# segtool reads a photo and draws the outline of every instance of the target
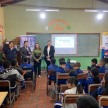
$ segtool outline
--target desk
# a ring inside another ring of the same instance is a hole
[[[4,100],[8,93],[9,92],[0,92],[0,106],[1,106]]]

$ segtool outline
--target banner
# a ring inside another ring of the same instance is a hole
[[[102,54],[101,58],[103,59],[104,58],[108,58],[108,32],[103,32],[102,41]]]
[[[33,51],[36,41],[36,36],[32,35],[21,35],[20,38],[20,47],[23,47],[24,45],[24,41],[28,41],[28,45],[31,49],[31,51]]]

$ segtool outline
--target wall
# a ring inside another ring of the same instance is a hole
[[[88,13],[83,10],[60,10],[60,12],[45,12],[46,16],[46,18],[41,20],[40,15],[41,12],[26,12],[27,7],[17,6],[7,6],[4,8],[5,24],[5,31],[6,39],[10,39],[11,40],[15,38],[15,37],[19,37],[19,35],[24,35],[28,32],[35,33],[101,33],[101,38],[102,36],[102,32],[104,31],[108,31],[108,13],[104,13],[104,15],[103,19],[99,20],[96,18],[98,13]],[[26,0],[26,1],[18,3],[20,5],[24,4],[29,5],[48,6],[56,7],[75,8],[97,8],[104,8],[108,7],[108,4],[103,3],[97,0],[93,0],[93,2],[92,4],[92,0],[34,0]],[[49,30],[46,30],[45,28],[50,22],[51,21],[55,19],[62,19],[68,22],[71,27],[71,28],[69,31],[67,28],[63,23],[54,23],[50,28],[49,26]],[[74,58],[70,58],[81,62],[83,64],[81,68],[86,69],[87,65],[89,65],[92,58],[90,57],[86,58],[80,58],[76,57]],[[56,27],[57,24],[60,24],[61,27],[64,27],[64,31],[54,31],[53,28]],[[100,42],[101,44],[102,40],[100,37]],[[101,54],[98,58],[99,59],[101,58]],[[31,7],[29,6],[28,6],[29,8]],[[58,65],[58,62],[57,63]],[[87,63],[88,61],[88,64]]]

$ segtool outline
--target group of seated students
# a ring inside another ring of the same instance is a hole
[[[52,59],[51,60],[51,64],[48,68],[48,70],[55,70],[56,73],[67,73],[67,69],[72,69],[69,71],[68,72],[70,76],[70,78],[66,80],[67,79],[61,79],[57,81],[59,82],[55,82],[59,85],[62,84],[67,84],[67,85],[69,89],[64,92],[64,94],[83,94],[88,93],[88,85],[91,84],[97,84],[101,83],[102,86],[101,86],[97,89],[91,94],[93,98],[94,96],[96,99],[98,95],[108,95],[108,72],[107,74],[108,66],[108,58],[107,60],[105,59],[99,61],[99,64],[97,64],[97,59],[95,59],[95,58],[91,60],[91,67],[88,68],[88,73],[85,74],[89,74],[88,75],[87,79],[82,79],[78,80],[77,78],[78,74],[85,73],[80,69],[81,65],[79,62],[76,62],[73,67],[68,63],[66,63],[64,58],[60,58],[59,61],[60,66],[59,67],[55,65],[56,60],[54,58]],[[61,99],[61,102],[59,102],[55,103],[55,108],[61,108],[63,106],[62,101]],[[76,104],[68,104],[66,108],[77,108]],[[105,73],[103,79],[101,79],[98,77],[99,73]],[[54,77],[54,75],[52,76],[48,76],[48,77],[50,80],[55,79],[56,81],[56,74]],[[89,104],[91,105],[90,107],[89,106],[86,108],[95,108],[97,107],[91,107],[92,106],[93,106],[93,103]],[[103,108],[108,108],[108,107],[103,106]]]

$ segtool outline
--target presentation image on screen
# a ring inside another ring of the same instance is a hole
[[[55,48],[74,48],[74,37],[55,37]]]
[[[68,55],[73,54],[77,54],[77,34],[52,34],[51,36],[51,40],[52,44],[55,48],[55,54],[58,54],[56,55],[61,54],[59,55],[64,54],[68,54],[66,55],[70,54]]]

